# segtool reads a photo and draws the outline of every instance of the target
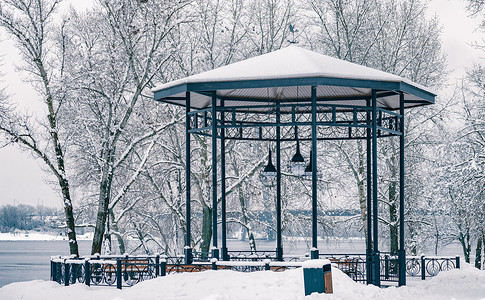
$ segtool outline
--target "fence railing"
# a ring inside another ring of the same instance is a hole
[[[440,271],[446,271],[457,268],[460,268],[460,256],[452,257],[428,257],[424,256],[414,256],[406,258],[406,275],[415,277],[420,276],[423,281],[428,277],[432,277],[437,275]]]
[[[337,268],[346,274],[355,281],[360,282],[366,282],[366,254],[330,254],[320,253],[319,258],[329,259]]]
[[[267,259],[274,260],[276,260],[276,251],[228,251],[228,253],[230,260],[249,261],[255,261]]]
[[[196,261],[191,264],[184,264],[183,256],[168,257],[164,256],[90,256],[85,258],[51,257],[51,280],[66,285],[80,283],[88,285],[115,286],[119,288],[132,286],[138,282],[173,273],[190,272],[197,272],[209,270],[227,269],[242,272],[248,272],[268,270],[281,271],[302,266],[302,262],[308,259],[308,256],[286,256],[283,262],[275,261],[271,251],[262,251],[257,255],[243,251],[233,252],[230,261],[219,261],[215,258],[208,261]],[[460,267],[460,257],[424,257],[411,256],[406,258],[406,275],[411,276],[420,276],[424,281],[426,277],[435,276],[440,272]],[[365,283],[367,279],[366,274],[367,263],[365,254],[320,254],[320,258],[327,258],[338,268],[355,281]],[[380,281],[398,281],[399,268],[398,257],[389,253],[380,253]]]

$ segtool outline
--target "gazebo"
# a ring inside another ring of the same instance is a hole
[[[294,141],[311,141],[311,167],[306,171],[311,174],[312,190],[312,239],[311,259],[319,258],[317,239],[317,158],[318,141],[329,140],[366,140],[367,158],[367,215],[366,274],[367,282],[380,286],[381,262],[378,239],[378,173],[377,138],[396,136],[400,137],[399,214],[399,247],[397,263],[400,286],[405,284],[404,209],[404,109],[434,103],[436,94],[424,87],[399,76],[334,58],[292,45],[276,51],[160,85],[153,89],[155,100],[182,106],[186,108],[186,217],[185,264],[192,263],[193,255],[191,245],[191,180],[190,176],[191,158],[191,134],[199,134],[212,137],[212,199],[213,203],[212,236],[212,257],[229,260],[226,238],[225,144],[228,139],[270,141],[276,144],[275,176],[276,188],[276,260],[283,261],[281,214],[281,142]],[[219,246],[217,227],[218,213],[217,156],[220,151],[221,197],[221,243]],[[340,129],[330,131],[318,130],[325,127],[335,127]],[[220,149],[216,141],[220,139]]]

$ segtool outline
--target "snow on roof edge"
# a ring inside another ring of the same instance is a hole
[[[328,78],[358,80],[380,81],[393,82],[402,82],[436,96],[438,94],[431,89],[400,76],[347,61],[328,56],[312,51],[292,45],[275,51],[220,67],[215,69],[196,74],[158,85],[152,89],[152,93],[191,83],[218,83],[225,82],[271,80],[278,79],[317,78]]]

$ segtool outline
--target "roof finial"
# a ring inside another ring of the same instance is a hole
[[[295,25],[291,24],[289,24],[289,29],[292,35],[292,40],[286,40],[291,44],[295,44],[299,43],[295,38],[295,33],[299,32],[299,30],[295,28]]]

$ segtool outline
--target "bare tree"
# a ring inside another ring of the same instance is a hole
[[[96,9],[78,17],[73,11],[68,30],[70,35],[67,45],[71,55],[68,61],[72,96],[69,102],[72,113],[71,131],[75,136],[74,146],[78,173],[78,183],[86,189],[93,197],[97,197],[97,215],[92,249],[92,253],[101,253],[103,240],[110,237],[110,231],[106,232],[109,216],[116,233],[120,217],[125,215],[124,209],[119,210],[121,215],[117,216],[116,206],[131,207],[139,201],[132,197],[126,197],[142,172],[160,133],[179,121],[174,117],[154,122],[143,119],[151,109],[155,109],[155,103],[151,103],[151,94],[143,94],[153,85],[152,80],[162,71],[173,52],[170,36],[172,30],[180,23],[181,18],[180,10],[186,5],[186,1],[166,1],[155,4],[145,4],[138,1],[100,1]],[[115,234],[121,246],[120,235]],[[129,202],[120,205],[125,200]]]
[[[390,0],[354,1],[330,0],[320,1],[308,0],[311,21],[307,22],[309,29],[305,29],[306,41],[313,49],[321,51],[326,54],[406,77],[416,82],[431,86],[439,84],[445,74],[444,69],[445,58],[441,50],[439,35],[439,25],[435,19],[428,20],[423,16],[427,6],[420,0],[406,1]],[[397,251],[398,219],[397,215],[398,183],[398,147],[393,139],[388,139],[380,147],[387,170],[385,175],[388,179],[380,193],[381,205],[386,205],[388,218],[385,222],[390,229],[391,252]],[[358,188],[359,200],[364,231],[367,231],[366,225],[365,164],[365,155],[363,142],[357,141],[356,148],[338,146],[346,159],[345,161],[351,170]],[[418,141],[419,131],[414,137],[411,129],[418,123],[421,127],[425,119],[430,120],[437,115],[425,110],[414,110],[411,114],[407,113],[407,151],[411,150],[410,143]],[[407,170],[411,169],[408,161]]]
[[[57,52],[48,49],[53,46],[53,31],[52,20],[60,0],[11,1],[5,0],[0,3],[0,25],[15,39],[17,47],[21,52],[24,63],[24,70],[30,74],[30,81],[41,97],[47,113],[44,119],[38,119],[26,114],[22,115],[11,111],[4,112],[0,125],[0,129],[6,142],[15,144],[42,160],[47,168],[48,172],[55,176],[62,197],[69,240],[70,254],[79,255],[76,237],[70,186],[66,169],[65,152],[69,137],[58,120],[65,113],[63,105],[66,98],[66,92],[61,84],[64,74],[63,62],[66,54],[61,50]]]

